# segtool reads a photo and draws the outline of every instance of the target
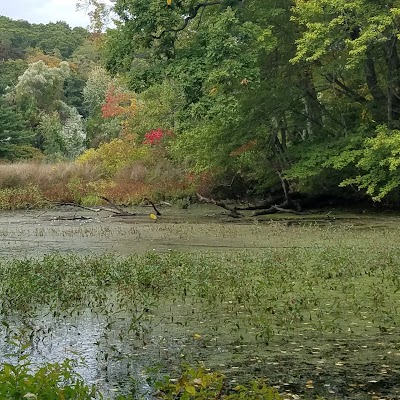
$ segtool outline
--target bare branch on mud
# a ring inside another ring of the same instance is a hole
[[[90,217],[81,216],[65,217],[59,216],[51,219],[53,220],[51,221],[67,221],[84,220],[92,220],[92,218]]]
[[[209,204],[213,204],[223,208],[229,211],[231,213],[228,215],[234,218],[240,218],[244,215],[238,212],[236,207],[231,207],[229,206],[225,203],[221,201],[217,201],[217,200],[211,198],[207,198],[202,196],[198,193],[196,193],[197,196],[200,202],[208,203]]]
[[[250,204],[247,206],[237,207],[237,210],[243,211],[258,210],[262,210],[270,208],[273,205],[278,204],[283,201],[283,197],[284,196],[280,195],[279,196],[271,197],[257,204]]]
[[[152,201],[147,198],[144,198],[144,200],[148,202],[153,208],[156,213],[157,216],[161,216],[161,214],[158,209],[157,209],[155,205]]]
[[[293,209],[283,208],[279,206],[275,205],[273,207],[278,211],[280,212],[289,213],[297,215],[308,215],[309,213],[296,210]]]
[[[111,211],[116,215],[121,216],[136,216],[136,214],[134,213],[129,212],[125,211],[114,203],[113,201],[103,196],[99,196],[99,198],[105,201],[111,205],[114,209],[115,210],[108,210]]]
[[[279,212],[289,213],[297,215],[305,215],[309,214],[301,211],[301,207],[299,203],[296,201],[292,200],[290,201],[285,201],[279,205],[275,204],[270,206],[269,208],[256,210],[252,214],[252,216],[257,216],[273,214]]]
[[[58,206],[71,206],[81,208],[90,211],[95,212],[99,212],[105,209],[101,208],[95,208],[84,206],[80,204],[76,203],[58,202],[53,203]]]

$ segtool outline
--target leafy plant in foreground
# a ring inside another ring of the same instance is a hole
[[[221,399],[229,400],[240,399],[255,400],[259,399],[268,400],[279,400],[282,398],[275,389],[269,386],[262,380],[256,380],[251,382],[249,386],[238,385],[229,391],[225,386],[225,376],[218,372],[211,372],[207,369],[203,367],[196,368],[186,367],[178,380],[172,380],[167,377],[162,381],[156,384],[158,391],[158,397],[162,399],[171,400],[178,398],[182,400],[198,400]]]
[[[96,390],[94,386],[90,387],[86,385],[81,376],[74,371],[76,361],[67,359],[60,363],[47,363],[34,372],[32,372],[33,367],[26,351],[30,346],[30,344],[20,344],[17,337],[16,340],[9,343],[17,347],[17,352],[9,355],[17,358],[16,363],[9,363],[5,362],[0,365],[0,398],[4,400],[22,399],[41,400],[88,400],[96,398]]]

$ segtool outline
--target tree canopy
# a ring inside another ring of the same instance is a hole
[[[212,175],[229,196],[258,195],[263,196],[278,190],[287,193],[395,202],[399,194],[400,180],[397,160],[400,129],[400,78],[399,35],[400,3],[364,0],[207,0],[116,0],[113,4],[114,26],[104,32],[104,19],[110,16],[110,8],[100,0],[86,0],[79,3],[90,9],[94,34],[79,28],[70,29],[65,23],[36,25],[0,17],[0,91],[23,116],[38,138],[36,145],[43,149],[43,129],[53,117],[59,119],[59,132],[65,131],[67,119],[79,115],[87,146],[95,146],[125,135],[134,135],[139,142],[151,131],[171,132],[167,156],[184,167],[190,173]],[[65,150],[71,158],[73,152]]]
[[[400,122],[400,62],[398,51],[400,4],[365,0],[343,1],[314,0],[310,1],[238,0],[205,1],[183,0],[115,0],[114,11],[117,16],[116,28],[108,31],[106,39],[106,66],[112,73],[125,77],[130,88],[144,95],[167,83],[173,85],[178,96],[182,95],[183,99],[179,106],[171,102],[176,137],[171,149],[177,158],[186,161],[194,171],[211,170],[229,180],[234,177],[254,192],[262,192],[281,180],[278,176],[283,176],[289,181],[293,191],[326,192],[344,196],[372,195],[376,199],[388,198],[396,193],[397,165],[387,163],[388,154],[396,153],[396,145],[390,139],[385,142],[386,151],[376,152],[370,150],[387,137],[396,137]]]

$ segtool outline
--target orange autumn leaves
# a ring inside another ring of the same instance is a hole
[[[105,102],[101,108],[103,118],[108,118],[120,116],[133,116],[137,108],[137,104],[133,94],[125,92],[118,91],[114,86],[110,86],[110,87],[106,95]]]
[[[118,118],[121,122],[121,126],[123,130],[123,133],[128,134],[131,132],[130,125],[129,127],[130,122],[135,115],[137,110],[137,101],[133,93],[129,92],[125,92],[117,89],[115,86],[111,85],[108,90],[105,99],[104,103],[101,108],[102,117],[105,119],[112,118]]]

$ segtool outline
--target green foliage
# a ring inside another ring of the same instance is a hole
[[[82,118],[75,109],[67,106],[64,108],[65,116],[65,120],[62,124],[59,113],[55,112],[43,115],[38,130],[41,136],[43,143],[43,149],[45,154],[54,160],[65,158],[73,159],[83,151],[86,137],[83,126]]]
[[[143,104],[153,106],[150,96],[158,93],[163,105],[163,113],[148,112],[148,108],[140,109],[132,124],[140,133],[160,118],[164,118],[166,127],[173,126],[175,139],[170,145],[171,154],[188,168],[197,172],[208,170],[227,179],[237,175],[244,184],[261,192],[276,183],[276,172],[284,172],[291,185],[308,193],[319,192],[350,193],[342,187],[346,184],[355,184],[375,200],[386,197],[396,185],[387,172],[379,174],[379,187],[387,186],[382,191],[373,189],[372,178],[365,163],[358,164],[362,152],[371,145],[364,141],[365,137],[375,138],[378,126],[385,126],[392,130],[400,129],[400,64],[397,21],[400,12],[396,4],[366,1],[322,0],[271,1],[252,0],[245,2],[233,1],[211,4],[184,1],[167,3],[162,1],[116,0],[114,10],[120,19],[115,28],[108,32],[106,42],[106,66],[112,73],[122,75],[132,89],[141,93]],[[174,82],[180,82],[168,94],[160,89]]]
[[[0,189],[0,209],[4,210],[8,210],[27,209],[33,206],[38,208],[46,206],[48,202],[43,196],[38,187],[33,185],[29,185],[24,187],[16,187],[4,188]]]
[[[54,110],[57,106],[62,97],[64,81],[70,75],[70,68],[68,62],[61,62],[59,67],[51,68],[46,65],[42,60],[29,65],[26,71],[18,78],[18,82],[15,88],[15,98],[18,104],[35,104],[38,109],[46,111],[46,112]]]
[[[3,100],[0,100],[0,158],[13,159],[17,158],[17,150],[18,146],[29,144],[32,140],[33,135],[27,126],[26,122],[16,108],[9,105]]]
[[[201,366],[197,368],[186,367],[179,379],[172,381],[167,377],[163,381],[156,383],[155,387],[159,390],[159,398],[167,400],[172,400],[178,397],[183,400],[207,400],[211,399],[238,400],[281,400],[282,398],[275,389],[270,387],[262,380],[254,381],[247,387],[243,385],[237,385],[228,393],[224,393],[225,378],[222,374],[215,372],[211,372]]]
[[[83,90],[86,84],[86,81],[82,75],[73,72],[69,77],[67,77],[64,83],[63,94],[64,94],[65,102],[69,105],[76,108],[80,115],[87,116],[83,104],[84,98],[83,94]]]
[[[400,160],[400,130],[388,130],[386,126],[379,126],[376,131],[376,136],[366,139],[361,149],[356,151],[348,151],[343,155],[347,163],[354,163],[360,174],[349,178],[341,182],[341,186],[356,185],[359,189],[363,189],[376,201],[380,201],[385,198],[390,198],[394,196],[396,200],[399,196],[400,178],[399,174]],[[337,162],[333,164],[335,168],[340,168],[341,164]]]
[[[43,143],[44,152],[48,155],[52,155],[60,157],[63,151],[63,144],[61,134],[62,127],[60,119],[58,114],[55,111],[54,113],[48,114],[43,115],[39,127],[39,132],[42,137]]]
[[[0,95],[4,94],[15,86],[18,81],[18,77],[23,74],[27,67],[28,67],[27,63],[23,60],[10,60],[4,61],[0,61]]]
[[[178,81],[172,80],[166,80],[161,84],[152,86],[138,95],[137,102],[137,109],[133,118],[129,119],[129,127],[132,132],[143,138],[145,133],[160,127],[164,130],[174,132],[180,122],[179,116],[183,109],[185,104],[185,99],[183,94],[181,85]]]
[[[13,104],[14,120],[20,120],[24,129],[12,136],[16,138],[13,143],[6,143],[10,148],[8,156],[2,153],[0,157],[12,159],[29,156],[27,148],[22,149],[22,145],[30,144],[42,150],[46,147],[46,154],[55,153],[49,158],[74,157],[80,153],[86,140],[86,135],[83,128],[83,120],[78,113],[85,114],[83,92],[89,70],[93,69],[99,59],[99,55],[94,55],[94,45],[88,39],[88,32],[82,28],[71,28],[64,22],[37,25],[22,21],[14,21],[5,17],[0,17],[0,53],[2,61],[0,61],[0,93],[4,95],[9,104]],[[59,121],[45,131],[46,119],[57,118],[53,115],[56,111]],[[11,117],[6,111],[3,119]],[[28,135],[25,127],[30,127]],[[43,144],[45,135],[47,142]],[[26,141],[27,135],[31,139]],[[70,57],[69,62],[64,61]],[[0,142],[3,147],[4,142]]]
[[[0,59],[4,60],[13,59],[23,59],[28,48],[36,47],[48,54],[53,54],[56,48],[63,58],[68,58],[73,52],[88,36],[88,32],[82,28],[75,28],[71,29],[66,23],[62,22],[43,24],[30,24],[29,22],[21,20],[15,21],[4,16],[0,16]]]
[[[101,170],[104,173],[108,176],[113,176],[122,169],[138,160],[144,160],[149,153],[149,147],[137,144],[135,138],[131,137],[114,139],[108,143],[101,144],[97,149],[89,149],[79,157],[77,161],[84,164],[87,163],[97,165]]]
[[[86,111],[90,116],[97,112],[100,112],[100,108],[104,101],[108,89],[112,82],[112,78],[111,77],[104,68],[99,67],[95,67],[90,73],[87,80],[86,84],[83,90],[84,102],[84,106]]]
[[[95,388],[86,385],[80,375],[75,372],[76,361],[67,359],[60,363],[48,363],[33,372],[32,371],[33,366],[28,353],[31,344],[20,343],[23,339],[22,335],[17,335],[9,340],[9,344],[15,347],[15,351],[7,356],[16,358],[15,362],[4,362],[0,363],[0,397],[5,400],[29,399],[34,400],[90,400],[95,398],[96,394]]]

